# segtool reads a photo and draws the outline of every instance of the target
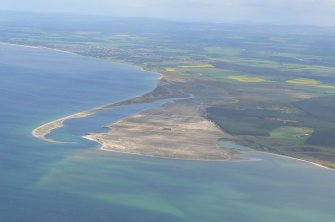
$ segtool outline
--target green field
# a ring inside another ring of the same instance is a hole
[[[270,133],[270,137],[275,140],[285,143],[289,144],[298,145],[304,144],[305,142],[311,135],[314,131],[312,128],[297,127],[287,126],[282,126],[271,131]]]

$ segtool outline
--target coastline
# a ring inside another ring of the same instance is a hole
[[[100,106],[84,111],[72,114],[52,121],[41,125],[37,127],[32,130],[32,136],[41,140],[49,142],[60,143],[69,143],[67,142],[58,141],[51,139],[47,138],[47,135],[51,133],[52,131],[62,127],[64,126],[64,122],[71,119],[75,119],[87,117],[93,115],[99,111],[111,109],[116,107],[121,106],[132,104],[136,102],[137,101],[133,102],[135,100],[143,97],[147,94],[151,92],[150,90],[148,93],[138,95],[131,98],[110,104],[105,104],[107,105]]]
[[[32,130],[32,135],[37,138],[48,142],[59,143],[69,143],[67,142],[56,141],[45,137],[54,130],[58,128],[63,127],[66,120],[77,118],[81,118],[89,116],[105,108],[109,109],[117,103],[113,103],[115,104],[110,104],[98,107],[85,111],[84,111],[60,118],[44,124],[37,127]],[[69,51],[49,47],[41,46],[29,45],[6,42],[0,41],[0,44],[24,47],[36,49],[46,49],[64,53],[68,53],[70,54],[99,59],[103,58],[92,57],[92,56],[83,55]],[[164,78],[164,74],[145,69],[144,67],[129,63],[125,62],[117,61],[115,62],[135,67],[143,71],[158,74],[159,77],[156,82],[156,87],[152,90],[144,94],[133,97],[124,101],[118,102],[119,103],[134,99],[135,98],[141,97],[155,90],[160,81]],[[319,163],[312,162],[307,160],[301,159],[279,154],[269,152],[253,151],[251,152],[255,152],[277,156],[307,163],[317,167],[333,171],[335,170],[329,167],[323,165]],[[101,146],[100,150],[112,152],[116,152],[120,153],[137,155],[146,156],[146,155],[135,153],[123,152],[107,150],[103,148],[103,144],[98,141],[94,139],[89,135],[83,136],[83,138],[99,143]],[[217,161],[215,160],[209,160],[193,159],[200,161]],[[219,161],[234,161],[232,160],[216,160]],[[151,156],[158,158],[162,158],[164,157]],[[172,158],[163,158],[166,159],[174,159]],[[110,60],[103,59],[103,60],[108,61]]]
[[[126,152],[118,151],[107,149],[104,148],[104,144],[98,140],[93,137],[95,136],[91,135],[85,135],[81,137],[97,143],[100,145],[99,150],[107,152],[111,152],[125,154],[141,156],[148,157],[164,159],[180,160],[187,161],[195,161],[216,162],[245,162],[256,161],[260,161],[263,159],[255,158],[250,158],[242,160],[240,158],[239,160],[235,159],[228,159],[224,160],[224,159],[219,160],[199,159],[189,159],[175,158],[163,157],[152,155],[146,155],[139,153]],[[309,165],[327,170],[334,171],[335,171],[335,169],[330,168],[314,162],[301,159],[283,155],[268,152],[254,151],[249,151],[249,153],[258,153],[262,154],[275,156],[277,157],[289,159],[305,163]]]
[[[139,94],[127,99],[113,103],[100,106],[87,110],[69,115],[46,123],[36,127],[31,132],[32,136],[36,138],[47,142],[58,143],[72,143],[70,142],[57,141],[46,137],[54,130],[63,127],[66,120],[81,118],[87,117],[105,109],[110,109],[119,106],[126,105],[132,103],[131,101],[142,97],[154,91],[158,87],[159,83],[163,78],[165,76],[161,73],[147,70],[143,67],[128,63],[124,62],[116,61],[116,62],[105,59],[101,60],[114,63],[119,63],[125,65],[130,66],[144,72],[152,73],[158,76],[155,82],[155,86],[152,90]],[[10,46],[15,46],[36,49],[44,49],[80,56],[92,58],[97,59],[101,59],[101,58],[94,57],[83,55],[69,51],[52,48],[43,46],[39,46],[13,43],[0,41],[0,44]]]
[[[123,61],[116,60],[114,61],[102,58],[86,55],[84,55],[74,52],[60,49],[43,46],[30,45],[13,43],[0,41],[0,44],[12,46],[16,46],[29,48],[36,49],[43,49],[52,50],[58,52],[60,52],[70,54],[80,56],[97,59],[105,61],[112,63],[122,64],[125,65],[130,66],[137,69],[145,72],[152,73],[159,76],[158,77],[157,80],[159,80],[161,80],[164,76],[162,73],[146,69],[143,67],[139,65],[134,64]],[[156,83],[157,86],[158,81]],[[137,97],[139,96],[134,96]]]
[[[108,130],[101,133],[91,133],[89,138],[99,141],[102,146],[102,150],[111,151],[119,151],[127,153],[135,153],[147,156],[163,157],[173,159],[227,160],[240,159],[237,154],[242,154],[236,150],[226,149],[222,149],[218,146],[217,141],[222,138],[231,138],[231,136],[217,128],[214,124],[210,122],[201,115],[203,108],[201,105],[177,103],[168,103],[161,107],[147,110],[127,117],[108,125]]]
[[[335,169],[328,167],[318,163],[302,159],[297,158],[284,155],[268,152],[254,151],[262,154],[265,154],[281,157],[289,159],[298,161],[306,163],[314,166],[317,167],[333,171],[335,171]]]
[[[47,138],[47,135],[51,133],[54,130],[63,127],[65,121],[70,119],[81,118],[89,116],[95,113],[91,111],[85,111],[77,113],[52,121],[37,127],[32,130],[32,134],[34,137],[44,141],[56,143],[68,143],[70,142],[65,142],[53,140],[54,139]]]
[[[244,162],[259,161],[262,159],[254,158],[249,158],[239,159],[235,158],[225,159],[220,159],[214,160],[208,159],[202,158],[204,159],[198,158],[200,159],[190,159],[171,157],[167,157],[152,155],[148,155],[140,153],[132,152],[120,151],[112,150],[104,148],[104,147],[103,143],[96,139],[95,139],[93,135],[85,135],[81,137],[83,138],[97,143],[100,145],[99,150],[107,152],[117,153],[131,155],[146,157],[156,158],[168,160],[172,160],[189,161],[194,161],[213,162]]]
[[[53,48],[42,46],[27,45],[23,44],[19,44],[7,42],[0,41],[0,44],[12,46],[18,46],[27,48],[38,49],[45,49],[52,50],[58,52],[66,53],[75,55],[79,55],[79,54],[69,51]]]

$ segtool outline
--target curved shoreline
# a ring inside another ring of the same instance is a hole
[[[201,158],[197,159],[190,159],[171,157],[166,157],[162,156],[145,154],[133,152],[119,151],[109,149],[105,149],[103,143],[102,144],[99,140],[95,139],[93,135],[85,135],[81,137],[83,138],[97,143],[100,145],[99,150],[107,152],[118,153],[123,154],[140,156],[145,157],[157,158],[169,160],[191,161],[196,161],[215,162],[243,162],[260,161],[261,159],[256,158],[236,159],[232,158],[226,159],[217,159],[217,160]]]
[[[195,161],[216,162],[245,162],[260,161],[263,160],[258,158],[238,159],[231,158],[229,159],[220,159],[216,160],[206,159],[185,159],[181,158],[165,157],[152,155],[148,155],[139,153],[129,152],[125,152],[108,149],[105,149],[103,143],[96,139],[91,135],[86,135],[81,137],[97,143],[100,145],[99,150],[107,152],[119,153],[124,154],[140,156],[144,157],[148,157],[164,159],[169,160],[169,159],[173,160],[190,161]],[[257,153],[279,157],[293,160],[305,163],[312,166],[332,171],[335,171],[335,169],[330,168],[317,163],[297,158],[287,156],[283,155],[266,152],[256,151],[251,151],[248,153]]]
[[[67,142],[58,141],[48,138],[47,139],[47,135],[51,133],[54,130],[63,127],[65,121],[70,119],[81,118],[89,116],[93,114],[99,110],[101,108],[97,108],[90,110],[77,113],[58,119],[39,126],[32,130],[32,135],[37,138],[44,141],[58,143],[69,143]]]
[[[148,70],[141,66],[130,63],[123,61],[114,61],[102,58],[86,55],[84,55],[74,52],[60,49],[43,46],[39,46],[22,44],[13,43],[0,41],[0,44],[11,46],[15,46],[28,48],[37,49],[45,49],[54,51],[59,52],[75,55],[84,57],[96,59],[105,61],[110,63],[121,64],[135,68],[145,72],[147,72],[155,74],[159,76],[158,80],[162,78],[164,74],[150,70]]]
[[[335,171],[335,169],[325,166],[321,164],[306,160],[297,158],[284,155],[268,152],[255,151],[261,153],[261,154],[265,154],[281,157],[289,159],[298,161],[306,163],[317,167],[333,171]]]
[[[96,113],[104,109],[110,109],[114,107],[123,105],[132,100],[143,97],[156,89],[159,83],[163,76],[163,74],[147,70],[140,66],[136,66],[132,64],[126,63],[115,62],[107,60],[103,60],[108,62],[121,64],[135,68],[145,72],[152,73],[159,77],[155,80],[155,86],[153,89],[143,93],[143,94],[136,95],[128,99],[105,105],[96,107],[91,109],[76,113],[48,122],[37,127],[32,130],[32,135],[36,138],[47,142],[60,143],[72,143],[70,142],[57,141],[53,139],[47,138],[47,135],[51,133],[54,130],[63,127],[66,120],[81,118],[87,117]],[[99,59],[99,58],[88,56],[83,55],[69,51],[52,48],[43,46],[39,46],[20,44],[13,43],[0,41],[0,44],[11,46],[23,47],[27,48],[38,49],[44,49],[80,56],[92,58]]]
[[[126,105],[133,104],[136,99],[144,97],[147,94],[151,92],[151,91],[147,92],[147,93],[135,96],[131,98],[117,102],[97,107],[84,111],[72,114],[52,121],[44,124],[37,127],[32,130],[32,134],[34,137],[44,141],[58,143],[69,143],[67,142],[57,141],[46,137],[49,134],[54,130],[60,128],[64,126],[64,122],[71,119],[75,119],[87,117],[93,115],[99,111],[111,109],[116,107]]]

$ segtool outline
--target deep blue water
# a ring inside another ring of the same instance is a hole
[[[79,137],[87,132],[100,132],[107,124],[151,107],[159,106],[161,102],[121,107],[99,113],[91,117],[67,121],[65,127],[56,131],[51,135],[53,138],[76,141],[74,144],[54,144],[37,140],[31,136],[31,130],[39,125],[66,115],[122,100],[151,90],[155,85],[157,75],[128,66],[46,49],[37,49],[0,44],[0,222],[22,221],[26,222],[53,221],[61,222],[90,221],[119,221],[123,222],[142,221],[166,221],[270,222],[335,222],[335,172],[319,168],[302,162],[264,154],[254,154],[254,157],[263,160],[252,162],[208,162],[159,159],[99,151],[97,144],[84,140]]]

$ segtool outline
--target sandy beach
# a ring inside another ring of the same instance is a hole
[[[321,168],[333,171],[335,171],[335,169],[333,169],[329,167],[325,166],[321,164],[306,160],[301,159],[288,156],[284,155],[277,154],[268,152],[259,152],[263,154],[265,154],[263,153],[270,155],[276,156],[289,159],[302,162],[315,166]]]
[[[110,125],[107,133],[90,134],[84,137],[102,144],[100,150],[159,157],[173,159],[196,160],[213,160],[217,161],[224,160],[236,160],[243,159],[236,156],[239,152],[237,150],[223,149],[217,145],[217,140],[224,138],[231,139],[231,136],[221,130],[214,124],[206,119],[202,115],[202,106],[179,103],[168,104],[161,108],[152,109],[126,118]]]

